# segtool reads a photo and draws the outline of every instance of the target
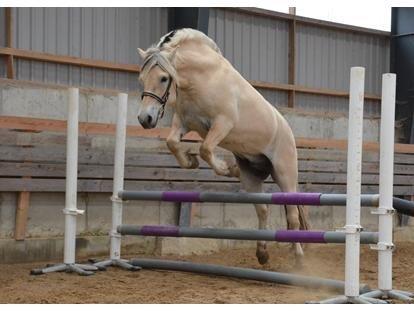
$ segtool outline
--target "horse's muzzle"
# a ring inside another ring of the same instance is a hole
[[[157,122],[156,118],[154,118],[150,115],[148,114],[143,116],[139,115],[137,117],[140,124],[142,125],[144,129],[151,129],[155,127],[157,123]]]

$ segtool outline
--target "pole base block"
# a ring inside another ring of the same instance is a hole
[[[100,270],[105,270],[109,266],[118,267],[131,271],[138,271],[142,269],[141,267],[132,265],[129,260],[121,259],[111,259],[107,260],[98,262],[94,262],[93,265]]]
[[[367,296],[362,295],[355,297],[348,297],[343,295],[332,298],[326,299],[327,300],[315,301],[309,301],[305,303],[316,304],[387,304],[388,302],[386,301]]]
[[[380,299],[394,299],[403,301],[407,301],[414,302],[414,293],[409,292],[407,291],[397,290],[392,290],[387,291],[381,290],[374,290],[363,294],[360,296],[367,298],[367,297],[371,298]]]
[[[30,273],[32,275],[38,275],[55,272],[73,272],[79,274],[77,275],[88,276],[93,275],[95,271],[98,271],[98,268],[92,265],[82,264],[66,264],[62,263],[64,264],[49,265],[48,264],[46,268],[36,269],[31,270]]]

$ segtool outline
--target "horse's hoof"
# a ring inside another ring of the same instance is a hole
[[[198,168],[199,166],[199,162],[196,156],[193,155],[191,158],[191,163],[190,168],[193,169]]]
[[[189,163],[187,167],[189,169],[194,169],[199,167],[199,163],[198,159],[196,155],[188,153],[191,151],[187,151],[187,153],[186,153]]]
[[[257,250],[256,252],[256,256],[258,260],[258,262],[262,265],[266,264],[267,263],[269,259],[269,255],[267,251],[265,250]]]
[[[236,164],[234,165],[229,166],[229,177],[238,177],[236,178],[240,177],[240,170],[239,168]]]

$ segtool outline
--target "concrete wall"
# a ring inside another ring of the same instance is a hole
[[[66,88],[59,86],[46,87],[42,84],[5,80],[0,80],[0,115],[65,120],[67,116],[67,97]],[[311,113],[303,111],[289,109],[281,107],[279,109],[289,122],[296,137],[303,137],[327,139],[345,139],[347,135],[347,113]],[[81,89],[80,96],[80,107],[79,122],[116,123],[116,109],[117,97],[115,93],[89,89]],[[366,117],[364,121],[364,139],[368,141],[378,141],[379,127],[379,119]],[[128,125],[138,125],[137,118],[140,97],[138,93],[129,93],[128,102]],[[159,123],[158,127],[166,127],[170,125],[172,113],[171,109],[167,109],[166,115]]]
[[[62,255],[62,239],[64,232],[64,220],[62,212],[64,205],[64,193],[32,193],[31,198],[27,233],[28,239],[20,243],[13,240],[17,193],[1,192],[0,197],[0,262],[40,260],[59,260]],[[4,81],[0,82],[0,115],[57,119],[66,120],[66,90],[61,87],[39,85],[30,83]],[[85,215],[78,217],[78,255],[107,254],[109,242],[107,236],[111,221],[111,210],[110,193],[78,193],[78,208],[86,210]],[[344,139],[347,135],[347,117],[342,114],[306,114],[285,109],[281,112],[286,116],[297,137]],[[257,222],[254,207],[250,205],[220,204],[198,204],[195,208],[194,226],[240,228],[257,228]],[[186,253],[217,250],[224,247],[245,246],[253,246],[254,242],[182,240],[132,237],[127,237],[124,244],[127,252],[141,251],[167,253],[171,252]],[[125,205],[124,220],[126,224],[178,224],[178,207],[170,203],[146,202],[131,202]],[[116,114],[116,95],[99,90],[81,89],[80,120],[84,122],[114,123]],[[311,210],[310,217],[314,229],[330,229],[344,226],[344,207],[318,207]],[[270,213],[270,228],[281,229],[287,227],[283,207],[272,205]],[[378,128],[379,120],[367,118],[365,122],[364,139],[374,141],[378,140]],[[128,124],[135,125],[139,94],[131,93],[129,97],[129,109]],[[113,149],[114,138],[109,136],[92,136],[92,145]],[[363,226],[370,230],[376,230],[376,216],[369,215],[369,209],[363,209]],[[138,140],[129,137],[127,146],[138,150],[142,147]],[[161,126],[170,126],[168,115]],[[154,146],[160,143],[154,140]],[[22,137],[28,133],[21,133]]]

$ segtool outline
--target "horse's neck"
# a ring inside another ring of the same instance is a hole
[[[211,49],[211,47],[205,44],[196,44],[192,43],[181,47],[175,64],[175,67],[180,88],[187,89],[191,87],[197,79],[196,78],[200,75],[205,75],[219,68],[220,65],[223,60],[222,56],[215,51]]]

